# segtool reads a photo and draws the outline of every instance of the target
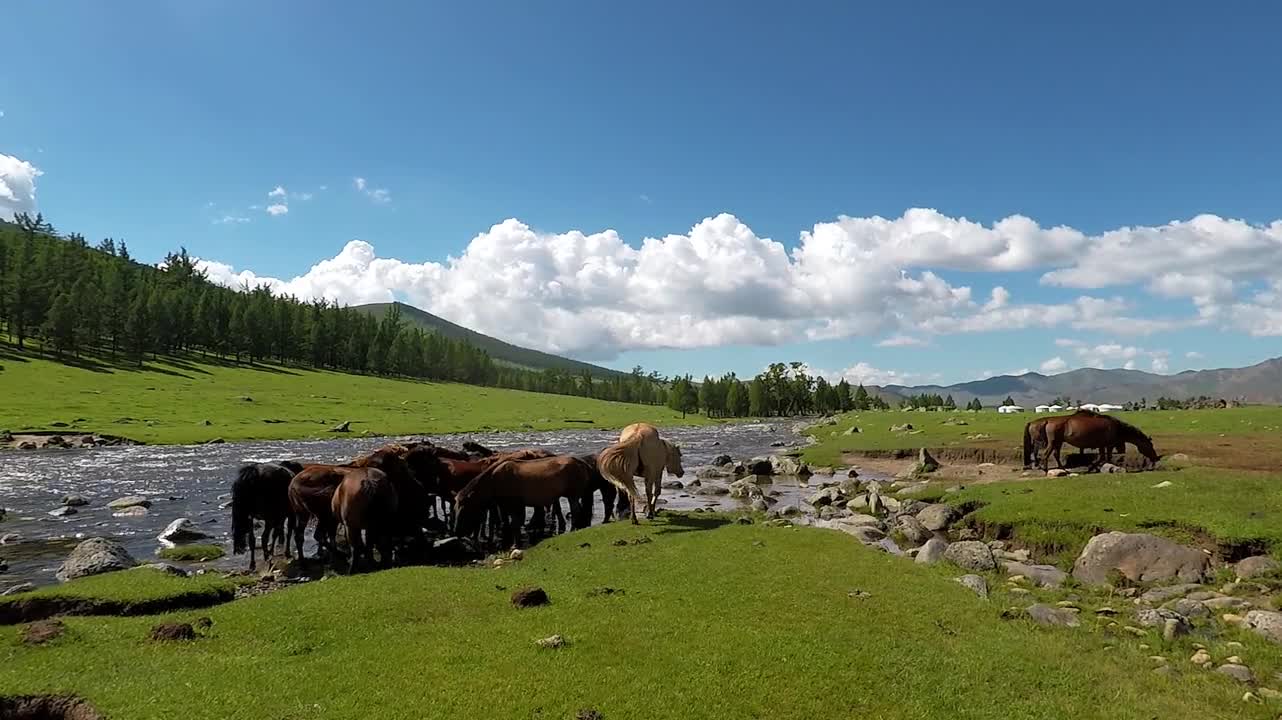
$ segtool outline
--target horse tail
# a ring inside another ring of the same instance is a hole
[[[608,447],[599,454],[597,460],[598,470],[605,479],[621,491],[632,493],[629,483],[635,487],[633,476],[640,465],[640,443],[621,443]]]
[[[246,552],[249,539],[253,529],[253,522],[251,513],[253,486],[258,475],[258,466],[254,464],[247,464],[240,469],[232,487],[231,511],[232,515],[233,554],[241,554]]]

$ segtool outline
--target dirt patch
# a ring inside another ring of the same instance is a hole
[[[59,619],[33,622],[22,630],[22,641],[25,645],[32,646],[41,645],[52,641],[63,635],[66,629],[64,624]]]
[[[511,600],[512,604],[519,608],[529,608],[549,604],[550,600],[545,591],[541,588],[525,588],[519,589],[512,594]]]
[[[105,720],[105,716],[87,702],[75,696],[41,695],[32,696],[0,696],[0,718],[11,720]]]
[[[199,592],[185,593],[161,599],[132,602],[111,601],[85,598],[46,597],[17,598],[0,604],[0,625],[9,625],[32,622],[65,615],[104,615],[127,616],[149,615],[181,610],[207,607],[231,601],[236,597],[234,591],[228,588]]]
[[[188,641],[196,639],[196,631],[190,623],[161,623],[151,628],[149,638],[154,642],[165,642]]]

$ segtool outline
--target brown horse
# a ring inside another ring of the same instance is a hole
[[[261,543],[264,561],[269,563],[278,543],[283,543],[286,557],[291,557],[288,531],[292,531],[293,515],[290,510],[288,491],[290,482],[294,475],[302,470],[302,465],[291,461],[279,461],[274,463],[251,463],[241,467],[232,486],[231,498],[233,554],[249,553],[249,571],[256,570],[256,552],[253,519],[263,520],[264,526]]]
[[[398,493],[390,477],[382,470],[366,467],[344,474],[331,499],[331,509],[334,518],[344,526],[350,550],[348,573],[354,574],[358,558],[363,557],[373,566],[373,547],[377,546],[384,566],[391,567],[396,526],[403,521],[398,512]]]
[[[478,475],[457,493],[455,531],[457,536],[470,536],[476,532],[490,507],[495,506],[501,510],[505,523],[503,543],[514,543],[527,506],[543,507],[558,503],[561,497],[570,499],[572,516],[579,512],[577,504],[591,485],[591,470],[583,461],[571,456],[556,456],[522,461],[506,460],[498,462]]]
[[[1154,464],[1160,459],[1149,437],[1137,428],[1117,418],[1088,411],[1080,411],[1072,415],[1048,418],[1043,426],[1047,446],[1041,458],[1041,467],[1048,470],[1050,457],[1054,456],[1058,468],[1063,466],[1060,454],[1063,444],[1067,443],[1084,450],[1095,449],[1099,451],[1099,459],[1096,464],[1105,460],[1116,449],[1124,450],[1125,443],[1133,444],[1143,456]]]
[[[638,524],[636,508],[637,492],[634,477],[643,477],[645,486],[647,518],[654,519],[656,502],[661,491],[661,479],[665,469],[678,478],[684,475],[680,448],[674,444],[662,439],[655,427],[646,423],[637,423],[628,426],[621,432],[619,441],[603,450],[598,456],[598,468],[605,478],[621,490],[627,493],[633,524]]]
[[[1039,459],[1048,443],[1045,428],[1049,421],[1060,419],[1067,416],[1054,416],[1035,419],[1025,425],[1023,440],[1023,462],[1025,468],[1040,467]],[[1125,442],[1119,442],[1116,446],[1105,449],[1101,461],[1106,462],[1111,461],[1113,452],[1120,454],[1125,454]],[[1094,411],[1086,410],[1079,410],[1076,414],[1099,416]]]
[[[588,454],[575,456],[589,466],[592,472],[592,481],[591,486],[581,502],[581,508],[582,517],[574,522],[575,529],[589,527],[593,516],[594,494],[599,491],[602,499],[604,523],[613,520],[616,510],[621,518],[627,503],[627,496],[605,478],[598,468],[598,454]]]

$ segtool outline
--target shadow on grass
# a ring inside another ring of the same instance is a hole
[[[665,513],[661,516],[665,524],[655,530],[655,534],[666,534],[713,530],[732,523],[731,519],[719,514],[701,514],[679,513]]]
[[[97,350],[77,356],[64,355],[60,357],[46,354],[35,345],[18,351],[16,345],[0,342],[0,361],[29,362],[33,357],[60,363],[67,366],[98,373],[130,372],[151,373],[191,379],[193,375],[212,375],[204,366],[238,369],[245,369],[280,375],[300,376],[300,372],[279,365],[241,362],[234,359],[214,356],[180,355],[153,355],[140,364],[119,354],[112,354],[104,350]]]

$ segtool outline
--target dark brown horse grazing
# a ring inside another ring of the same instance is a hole
[[[497,506],[502,512],[505,522],[503,542],[514,544],[527,506],[543,507],[558,503],[563,496],[570,500],[572,517],[579,512],[579,501],[591,486],[591,469],[586,463],[572,456],[555,456],[522,461],[502,460],[478,475],[455,495],[456,511],[455,533],[460,536],[470,536],[477,530],[491,506]]]
[[[1025,424],[1023,440],[1023,462],[1026,469],[1034,467],[1041,467],[1040,458],[1048,444],[1045,427],[1049,421],[1062,419],[1070,416],[1053,416],[1035,419]],[[1107,462],[1112,460],[1112,453],[1125,454],[1125,442],[1119,442],[1116,446],[1105,449],[1099,461]],[[1091,410],[1079,410],[1075,414],[1093,416],[1101,416]]]
[[[1137,428],[1117,418],[1088,411],[1080,411],[1072,415],[1047,418],[1043,428],[1047,446],[1041,458],[1041,467],[1048,470],[1050,457],[1054,456],[1058,467],[1063,467],[1060,454],[1063,444],[1067,443],[1084,450],[1095,449],[1099,451],[1099,463],[1110,456],[1114,449],[1124,450],[1125,443],[1133,444],[1146,459],[1155,464],[1159,459],[1150,438]]]
[[[390,477],[381,470],[365,466],[344,474],[331,499],[331,510],[335,519],[344,526],[350,550],[348,573],[354,574],[358,558],[364,557],[370,566],[374,564],[373,549],[377,545],[384,566],[390,567],[393,559],[394,538],[401,519],[398,512],[398,494]]]
[[[291,461],[280,461],[273,463],[251,463],[241,467],[232,486],[231,500],[233,547],[233,554],[249,553],[249,571],[256,570],[256,552],[253,519],[263,520],[264,526],[261,542],[264,562],[270,562],[278,543],[283,543],[286,558],[290,557],[290,546],[287,533],[287,524],[292,531],[293,515],[290,510],[288,491],[290,482],[294,475],[302,470],[302,465]]]

